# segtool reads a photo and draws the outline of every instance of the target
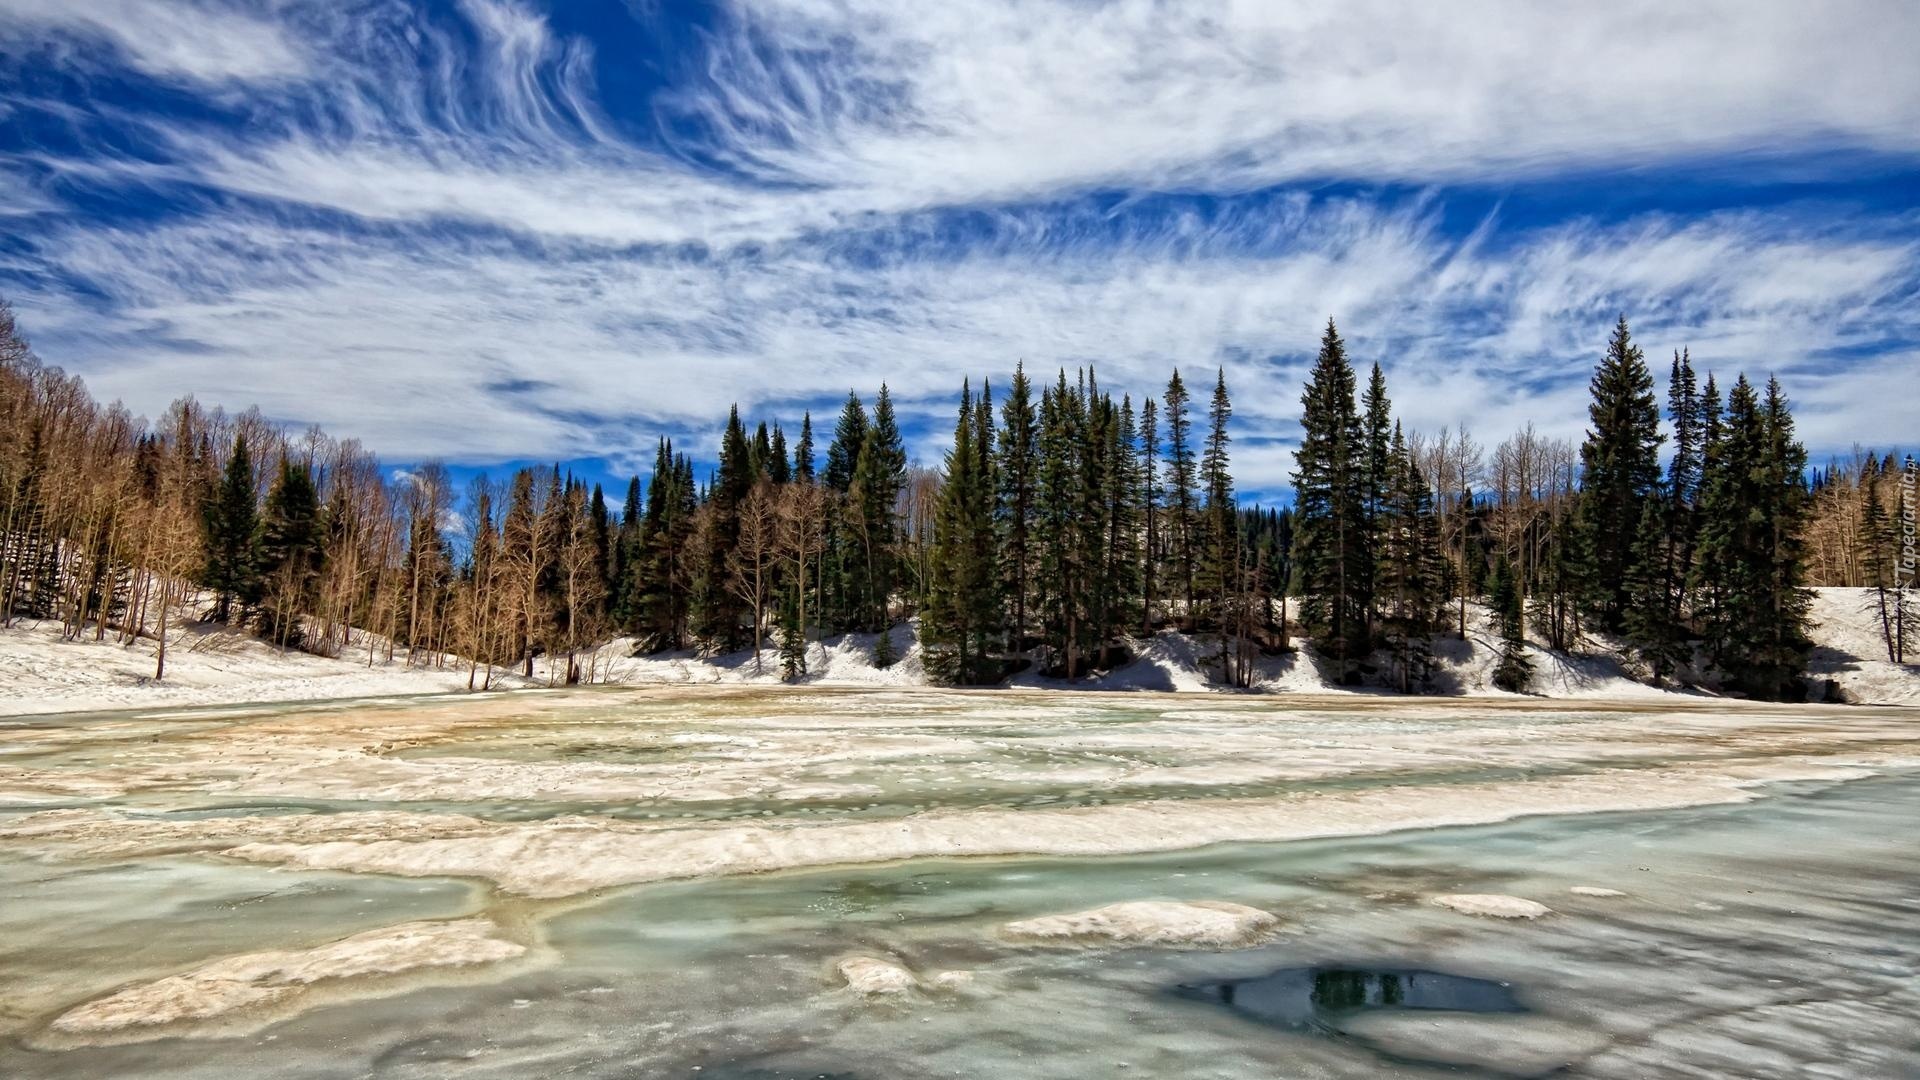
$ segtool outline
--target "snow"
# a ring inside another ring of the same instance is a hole
[[[68,1010],[52,1021],[52,1030],[67,1035],[97,1035],[211,1020],[237,1011],[285,1004],[306,994],[316,984],[329,981],[392,975],[424,968],[467,966],[499,962],[526,954],[526,947],[499,937],[496,925],[483,917],[440,922],[413,922],[371,931],[307,950],[275,950],[223,958],[178,975],[136,985]],[[178,1034],[177,1030],[139,1032],[138,1037],[156,1038]]]
[[[912,972],[895,962],[870,956],[857,956],[840,960],[835,968],[850,990],[861,995],[887,995],[903,993],[915,988],[918,982]]]
[[[1509,919],[1536,919],[1553,913],[1551,909],[1535,901],[1503,894],[1443,894],[1431,898],[1431,904],[1464,914]]]
[[[400,659],[387,663],[384,646],[377,642],[375,664],[366,664],[366,638],[360,634],[342,659],[276,648],[247,633],[232,631],[219,624],[181,624],[168,641],[165,679],[154,681],[156,641],[145,637],[125,647],[112,638],[96,643],[90,633],[73,642],[62,639],[58,622],[23,621],[0,631],[0,715],[82,712],[158,706],[201,706],[439,693],[466,689],[467,668],[452,657],[444,668],[409,666]]]
[[[1889,661],[1878,617],[1867,610],[1871,595],[1867,589],[1822,588],[1813,590],[1814,598],[1810,614],[1814,627],[1809,635],[1816,644],[1809,671],[1814,679],[1833,679],[1847,700],[1867,704],[1920,704],[1920,663],[1895,664]],[[1909,661],[1920,661],[1920,646],[1909,654]]]
[[[929,857],[1038,855],[1079,856],[1174,851],[1227,842],[1263,842],[1373,834],[1444,825],[1492,823],[1535,814],[1665,808],[1748,801],[1765,780],[1852,778],[1869,771],[1816,758],[1783,755],[1736,767],[1689,765],[1512,781],[1350,790],[1315,790],[1274,797],[1207,800],[1168,799],[1059,809],[936,809],[889,819],[767,818],[763,823],[654,823],[602,817],[564,817],[530,821],[486,820],[463,815],[378,811],[172,819],[81,809],[28,813],[0,824],[0,838],[19,848],[65,849],[93,855],[200,850],[265,864],[422,877],[447,876],[484,879],[511,893],[534,898],[560,898],[627,884]],[[343,757],[336,768],[351,776],[351,764]]]
[[[434,657],[430,666],[387,661],[384,641],[372,639],[374,663],[367,664],[369,636],[359,633],[340,659],[276,649],[251,636],[209,624],[181,623],[169,644],[166,680],[152,680],[155,642],[62,641],[58,624],[24,622],[0,631],[0,716],[167,706],[199,706],[446,693],[467,689],[468,667],[456,657]],[[1705,690],[1657,689],[1638,680],[1609,642],[1595,642],[1591,655],[1566,655],[1529,645],[1536,673],[1530,695],[1511,695],[1491,685],[1500,645],[1491,615],[1482,605],[1469,603],[1466,641],[1445,633],[1434,642],[1437,694],[1472,697],[1635,700],[1652,704],[1710,697]],[[1812,678],[1833,681],[1850,702],[1873,704],[1920,703],[1920,665],[1889,663],[1863,589],[1814,589]],[[1214,642],[1164,631],[1128,643],[1133,659],[1111,671],[1069,681],[1025,672],[1008,681],[1012,688],[1196,693],[1221,691],[1211,676]],[[709,655],[688,651],[632,657],[634,641],[622,638],[603,645],[592,658],[601,680],[626,685],[779,685],[778,650]],[[847,634],[809,643],[807,684],[826,687],[906,688],[926,684],[922,655],[911,624],[901,623],[890,631],[898,662],[884,669],[873,665],[875,634]],[[1336,687],[1311,646],[1295,637],[1296,653],[1257,659],[1253,689],[1262,693],[1379,695],[1386,672],[1370,675],[1371,687]],[[527,680],[516,671],[494,670],[496,690],[549,686],[553,675],[543,658]]]
[[[1625,892],[1611,888],[1579,885],[1569,887],[1568,892],[1573,895],[1591,898],[1621,898],[1627,896]]]
[[[1236,948],[1257,944],[1271,937],[1280,922],[1270,913],[1240,904],[1220,901],[1130,901],[1070,914],[1045,916],[1008,923],[1002,932],[1014,938],[1044,941],[1083,941],[1091,939],[1130,945]]]

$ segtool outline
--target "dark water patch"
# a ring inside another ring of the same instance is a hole
[[[1514,1013],[1527,1011],[1506,983],[1417,969],[1371,969],[1323,966],[1290,968],[1255,978],[1184,984],[1172,991],[1181,998],[1224,1006],[1241,1015],[1272,1025],[1296,1029],[1336,1030],[1342,1020],[1364,1011],[1382,1009],[1447,1011],[1475,1013]]]

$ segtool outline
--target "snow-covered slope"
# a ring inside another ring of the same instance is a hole
[[[61,641],[58,624],[26,622],[0,631],[0,715],[99,710],[159,705],[198,705],[448,692],[467,688],[468,668],[456,658],[445,658],[443,666],[414,666],[385,660],[384,642],[374,641],[374,663],[368,665],[365,636],[340,660],[283,651],[218,626],[182,625],[169,647],[167,678],[153,682],[154,645]],[[1863,589],[1815,589],[1812,678],[1833,681],[1848,700],[1867,704],[1920,703],[1920,665],[1889,663]],[[1199,692],[1219,689],[1210,677],[1212,642],[1167,631],[1130,643],[1133,660],[1109,672],[1069,681],[1027,672],[1009,681],[1019,688]],[[757,665],[752,650],[713,657],[689,652],[634,657],[632,640],[616,638],[593,657],[598,680],[626,684],[774,684],[780,679],[777,649],[763,648]],[[891,631],[897,662],[883,670],[873,663],[874,634],[849,634],[809,644],[807,682],[831,686],[912,686],[926,682],[922,655],[911,626],[902,623]],[[1657,689],[1642,683],[1604,647],[1585,657],[1529,647],[1535,670],[1534,693],[1553,698],[1669,698],[1703,696],[1706,691]],[[1505,696],[1490,683],[1499,641],[1488,611],[1470,603],[1466,641],[1448,634],[1435,642],[1439,693]],[[1297,653],[1258,660],[1254,690],[1269,693],[1383,693],[1384,671],[1359,688],[1336,688],[1311,648],[1296,640]],[[550,672],[539,662],[530,680],[495,669],[494,688],[548,685]]]
[[[468,669],[455,658],[447,658],[445,668],[406,666],[404,658],[388,663],[382,643],[377,642],[373,664],[368,665],[364,636],[343,658],[333,659],[273,647],[250,634],[231,631],[217,624],[181,626],[168,641],[165,680],[154,681],[156,643],[147,637],[124,647],[112,638],[96,643],[90,633],[75,641],[62,640],[58,622],[21,621],[0,631],[0,715],[103,710],[172,704],[201,705],[427,693],[466,688]]]
[[[1849,588],[1814,589],[1811,638],[1816,644],[1809,671],[1815,679],[1832,679],[1850,701],[1880,704],[1920,704],[1920,663],[1920,648],[1908,654],[1908,664],[1890,663],[1877,615],[1869,613],[1870,590]]]

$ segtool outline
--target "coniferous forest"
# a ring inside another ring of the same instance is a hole
[[[1810,585],[1866,586],[1892,661],[1912,654],[1919,617],[1893,566],[1900,461],[1872,452],[1811,469],[1781,385],[1698,370],[1684,349],[1667,364],[1664,392],[1623,316],[1593,371],[1585,439],[1577,446],[1523,428],[1487,451],[1466,428],[1421,433],[1402,426],[1380,366],[1355,364],[1331,319],[1303,391],[1293,506],[1242,506],[1234,491],[1232,395],[1223,371],[1171,370],[1164,385],[1114,392],[1091,369],[968,379],[958,389],[951,446],[936,469],[910,462],[886,387],[850,394],[835,418],[765,421],[729,414],[712,471],[696,470],[691,449],[659,440],[650,477],[613,494],[549,467],[456,487],[438,464],[390,474],[360,444],[180,401],[151,422],[93,400],[79,380],[39,361],[0,304],[0,609],[7,619],[59,620],[68,638],[157,638],[157,676],[164,677],[169,619],[200,618],[248,628],[286,649],[466,668],[474,688],[545,657],[556,681],[594,682],[606,643],[630,638],[636,650],[746,650],[790,680],[806,676],[807,641],[853,632],[875,633],[875,663],[897,660],[893,626],[914,619],[929,677],[951,685],[992,684],[1022,669],[1073,679],[1113,668],[1158,630],[1192,635],[1220,685],[1251,686],[1258,661],[1309,641],[1334,681],[1420,693],[1436,686],[1435,643],[1469,633],[1469,601],[1486,606],[1500,639],[1499,686],[1525,692],[1534,678],[1527,642],[1567,652],[1618,647],[1654,685],[1705,682],[1765,700],[1803,695]]]

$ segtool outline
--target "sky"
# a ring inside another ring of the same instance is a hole
[[[1336,318],[1357,365],[1381,364],[1398,416],[1419,431],[1464,424],[1489,447],[1529,421],[1548,436],[1581,437],[1587,379],[1617,315],[1626,314],[1661,380],[1675,348],[1721,377],[1779,375],[1816,461],[1855,445],[1913,447],[1920,416],[1920,5],[1907,0],[1708,0],[1593,4],[1082,0],[756,0],[730,4],[666,0],[0,0],[0,283],[43,360],[81,374],[96,395],[154,417],[179,396],[359,439],[395,466],[435,458],[467,470],[559,461],[619,491],[665,435],[710,461],[729,405],[793,431],[810,409],[823,437],[845,396],[889,385],[915,458],[938,465],[962,381],[1093,366],[1106,388],[1157,395],[1176,365],[1200,393],[1222,369],[1234,398],[1234,475],[1249,501],[1286,497],[1303,378],[1328,317]]]

